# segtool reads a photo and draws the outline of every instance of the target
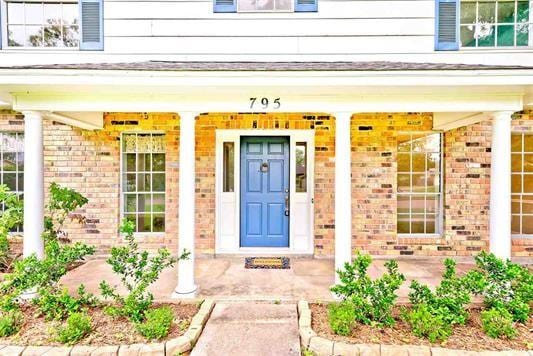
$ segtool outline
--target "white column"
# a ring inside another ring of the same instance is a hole
[[[511,258],[511,118],[512,112],[506,111],[493,113],[491,160],[490,204],[490,252],[501,258]]]
[[[172,297],[177,298],[194,298],[197,292],[197,288],[194,278],[194,268],[195,262],[194,251],[195,229],[195,122],[196,114],[188,112],[186,113],[180,113],[180,142],[179,165],[179,205],[178,209],[179,217],[179,234],[178,253],[180,254],[185,250],[191,253],[187,260],[179,261],[178,268],[178,283]]]
[[[351,206],[351,152],[350,125],[351,113],[346,112],[334,113],[336,119],[335,140],[335,270],[342,269],[345,263],[351,261],[351,239],[352,235],[351,230],[352,219]],[[338,276],[335,272],[335,283],[339,282]]]
[[[43,120],[40,112],[24,111],[24,162],[25,166],[24,183],[24,191],[23,256],[26,257],[36,253],[38,258],[44,258],[44,242],[42,236],[44,229],[44,184],[43,161]]]

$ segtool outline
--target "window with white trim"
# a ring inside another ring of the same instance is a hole
[[[511,159],[511,168],[512,216],[511,230],[513,235],[517,236],[526,235],[533,236],[533,134],[527,133],[513,133],[511,137],[512,148]]]
[[[397,234],[438,234],[441,230],[441,207],[442,203],[441,174],[441,168],[442,154],[440,133],[406,133],[398,135],[397,170]]]
[[[165,147],[165,135],[160,133],[123,133],[121,138],[122,156],[122,214],[124,218],[135,223],[137,233],[159,233],[165,231],[165,165],[166,158]]]
[[[24,133],[6,132],[0,132],[0,155],[1,159],[0,172],[0,183],[5,185],[12,191],[23,197],[24,185]],[[15,227],[14,232],[22,232],[22,225]]]
[[[460,32],[461,46],[465,48],[472,47],[521,47],[533,45],[532,32],[533,17],[531,9],[533,2],[526,0],[503,0],[481,1],[466,1],[461,1],[460,15]]]
[[[294,1],[292,0],[238,0],[238,12],[276,12],[284,12],[293,11],[293,7]]]
[[[6,1],[6,14],[7,26],[3,26],[7,31],[7,48],[79,48],[79,6],[77,1],[43,1],[39,2],[33,1]]]

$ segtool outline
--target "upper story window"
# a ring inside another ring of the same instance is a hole
[[[238,0],[238,12],[246,12],[250,11],[254,12],[267,11],[271,12],[276,11],[285,12],[294,10],[293,9],[294,0]]]
[[[441,133],[407,133],[398,136],[397,200],[397,234],[438,234],[441,230],[441,207],[442,203],[441,182]]]
[[[495,0],[491,1],[461,1],[460,14],[460,39],[462,47],[520,47],[533,45],[531,33],[532,32],[532,14],[530,1],[524,0]]]
[[[36,47],[40,48],[49,47],[58,47],[75,48],[79,46],[79,7],[77,2],[28,2],[8,1],[7,6],[7,41],[8,47]]]

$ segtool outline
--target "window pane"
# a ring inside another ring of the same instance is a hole
[[[460,30],[461,44],[464,47],[475,47],[476,43],[474,32],[475,25],[469,25],[467,26],[461,26]]]
[[[476,21],[476,2],[461,2],[461,24],[474,24]]]
[[[238,0],[238,3],[239,11],[251,11],[255,10],[255,0]]]
[[[398,192],[409,192],[410,190],[410,175],[408,174],[398,174],[397,182],[398,186]]]
[[[156,232],[164,232],[165,230],[165,216],[162,214],[154,214],[153,217],[153,231]]]
[[[398,215],[397,222],[397,232],[400,234],[410,233],[410,219],[409,215]]]
[[[397,213],[400,214],[409,214],[410,212],[410,196],[406,195],[398,195],[397,209]]]
[[[524,172],[533,172],[533,154],[529,153],[525,153],[524,156],[523,168]]]
[[[426,215],[425,220],[425,233],[430,234],[434,234],[436,231],[436,222],[437,220],[436,215]]]
[[[520,134],[512,134],[511,139],[511,148],[512,152],[522,152],[522,135]]]
[[[514,23],[515,21],[515,1],[499,1],[498,4],[498,23]]]
[[[520,195],[512,195],[511,199],[511,203],[512,213],[515,214],[519,214],[520,212]]]
[[[257,0],[255,1],[256,5],[256,9],[262,11],[273,10],[274,8],[274,0]]]
[[[150,174],[141,173],[137,174],[137,190],[140,191],[151,191],[151,174]]]
[[[26,33],[25,40],[25,46],[34,47],[42,47],[43,45],[43,34],[44,30],[43,26],[26,26],[25,29]]]
[[[139,214],[137,220],[137,231],[140,232],[150,232],[152,231],[151,226],[151,214]]]
[[[523,178],[523,185],[524,193],[533,193],[533,175],[529,174],[525,174]]]
[[[412,174],[412,182],[411,191],[413,192],[422,193],[426,191],[426,178],[425,174]]]
[[[518,215],[513,215],[511,219],[511,230],[512,234],[519,234],[521,233],[520,228],[520,216]]]
[[[499,46],[514,46],[514,36],[515,32],[514,29],[514,25],[501,25],[497,27],[498,34],[497,32],[498,47]]]
[[[153,191],[164,192],[165,190],[165,174],[161,173],[157,173],[156,175],[154,172],[153,177]]]
[[[533,135],[529,134],[524,134],[523,138],[524,144],[524,152],[533,152]],[[521,152],[521,149],[520,150]]]
[[[489,24],[481,23],[483,24],[478,24],[477,28],[478,40],[478,46],[481,47],[491,47],[495,46],[495,30],[494,25],[487,25]]]
[[[438,211],[438,207],[439,201],[438,196],[427,196],[426,199],[426,208],[425,212],[431,214],[436,214]]]
[[[137,156],[137,171],[142,172],[150,172],[151,168],[151,154],[149,153],[139,153]],[[135,153],[131,155],[135,156]]]
[[[7,5],[7,9],[8,23],[11,24],[23,24],[25,23],[24,18],[24,4],[22,3],[16,3],[8,2]]]
[[[511,164],[512,172],[521,172],[522,170],[522,155],[520,154],[512,154],[511,159]]]
[[[425,153],[413,153],[412,156],[412,171],[415,172],[423,172],[425,171],[425,167],[426,155]]]
[[[290,0],[275,0],[275,6],[277,10],[290,10],[292,7],[292,1]]]
[[[25,8],[25,24],[37,25],[41,25],[44,23],[43,20],[43,7],[42,3],[26,3],[24,4]]]
[[[138,194],[138,202],[137,211],[140,212],[150,212],[151,210],[151,198],[150,194]]]
[[[397,138],[398,146],[398,152],[410,152],[411,150],[411,136],[409,135],[404,135],[400,134]]]
[[[136,175],[134,174],[125,174],[125,184],[123,184],[123,191],[128,191],[132,192],[137,190],[136,177]]]
[[[397,157],[398,161],[398,172],[410,172],[410,154],[406,153],[398,153]]]
[[[479,2],[478,13],[478,23],[495,23],[495,12],[496,2],[494,1],[491,1],[487,2]]]
[[[424,214],[425,210],[425,199],[424,195],[415,195],[411,196],[411,213],[414,214]]]
[[[7,186],[10,190],[15,191],[17,190],[17,178],[16,174],[12,173],[4,173],[3,176],[3,184],[7,185]]]
[[[517,36],[516,45],[519,46],[528,46],[529,44],[529,31],[530,25],[526,24],[521,24],[517,25]]]
[[[12,152],[4,152],[3,155],[3,159],[2,170],[5,171],[16,171],[16,153]]]
[[[522,209],[521,213],[524,214],[533,214],[533,196],[531,195],[523,195],[522,198]]]
[[[136,194],[129,194],[125,195],[125,211],[128,212],[136,212],[137,210],[137,199]]]
[[[307,143],[296,143],[296,192],[307,192]]]
[[[234,192],[234,142],[224,142],[223,145],[223,192]]]
[[[78,27],[76,26],[64,26],[63,29],[63,46],[68,47],[77,47],[79,44],[79,36]]]
[[[411,218],[411,233],[414,234],[422,234],[425,232],[424,227],[425,229],[424,219],[424,215],[412,215]]]
[[[522,219],[522,234],[533,234],[533,216],[529,215],[531,216],[523,216]]]
[[[530,6],[528,1],[518,1],[517,6],[517,21],[518,23],[529,22],[529,20]]]
[[[44,23],[48,25],[53,25],[58,26],[58,27],[62,25],[61,22],[62,13],[61,12],[61,4],[45,4],[44,7]]]
[[[521,184],[522,182],[522,178],[521,174],[514,174],[511,176],[512,192],[515,193],[520,193],[522,192],[522,188]]]
[[[152,169],[153,171],[164,172],[165,172],[165,154],[153,154],[152,157],[153,162],[151,163],[153,164]]]
[[[153,200],[152,211],[155,212],[164,212],[165,210],[165,195],[163,194],[153,194]]]
[[[62,46],[62,42],[61,27],[60,25],[54,25],[52,26],[48,26],[44,28],[44,40],[43,45],[46,47],[57,47]]]
[[[14,25],[10,25],[8,28],[8,46],[16,47],[20,47],[24,46],[25,42],[25,33],[24,26]]]
[[[63,25],[78,25],[79,9],[79,8],[78,4],[63,4],[62,7],[63,7],[62,12]]]

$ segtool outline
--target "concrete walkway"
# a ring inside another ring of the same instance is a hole
[[[331,300],[332,296],[329,289],[334,282],[334,267],[333,260],[291,257],[291,268],[286,270],[266,269],[244,269],[244,257],[238,258],[200,258],[196,260],[196,282],[199,286],[198,299],[207,297],[217,300],[269,300],[296,301],[300,299],[305,299],[310,301],[325,300]],[[410,280],[414,279],[433,286],[439,283],[443,269],[441,258],[412,258],[398,259],[400,271],[406,275],[407,280],[402,286],[399,292],[400,300],[406,300],[409,289]],[[67,274],[62,281],[73,292],[81,283],[85,284],[88,290],[94,293],[98,293],[98,286],[101,280],[106,280],[112,284],[119,284],[119,279],[104,260],[92,260]],[[177,283],[177,268],[164,270],[159,280],[151,288],[157,300],[165,300],[169,298]],[[368,271],[373,278],[380,276],[385,270],[383,266],[385,259],[376,259]],[[472,259],[465,259],[458,263],[458,271],[466,271],[474,265]]]
[[[296,304],[292,303],[288,304],[263,303],[259,302],[218,302],[215,307],[208,322],[190,356],[212,356],[229,355],[236,356],[243,355],[247,356],[251,355],[276,356],[283,355],[290,356],[300,355],[300,346],[298,330],[297,311]]]

